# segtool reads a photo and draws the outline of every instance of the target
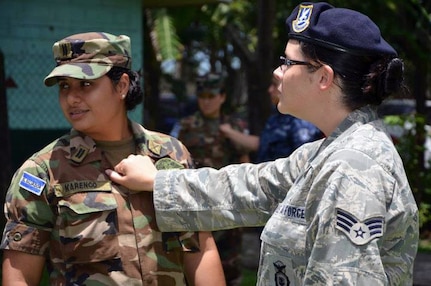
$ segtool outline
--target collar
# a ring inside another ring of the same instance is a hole
[[[139,124],[133,121],[129,121],[129,127],[132,131],[137,150],[136,149],[137,154],[147,155],[155,159],[165,157],[172,153],[174,149],[174,142],[171,140],[167,140],[167,136],[157,132],[149,131]],[[92,138],[74,129],[71,129],[70,133],[69,152],[64,156],[75,164],[84,164],[96,161],[100,161],[102,158],[102,153],[100,149],[96,148],[96,143]]]
[[[349,135],[356,130],[357,126],[365,124],[372,121],[379,120],[377,111],[377,107],[368,105],[363,107],[362,107],[351,112],[339,125],[332,133],[331,135],[324,139],[324,140],[312,158],[313,158],[333,142],[339,138],[343,138]]]

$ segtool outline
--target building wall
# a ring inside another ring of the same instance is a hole
[[[90,31],[101,31],[116,34],[126,34],[132,38],[132,65],[134,70],[139,70],[142,66],[142,17],[141,0],[72,0],[67,1],[49,0],[0,0],[0,49],[3,53],[5,58],[5,72],[6,78],[12,78],[18,87],[7,89],[8,111],[8,117],[10,129],[68,129],[69,125],[62,115],[57,101],[57,87],[48,88],[43,83],[44,77],[51,71],[55,64],[52,55],[52,46],[54,42],[72,34]],[[130,115],[134,120],[141,121],[142,107],[138,106]]]

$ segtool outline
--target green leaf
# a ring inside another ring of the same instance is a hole
[[[175,29],[172,19],[167,13],[166,9],[159,9],[155,11],[154,27],[152,36],[153,44],[156,48],[158,54],[158,58],[160,61],[171,60],[176,60],[181,58],[181,53],[183,48]]]

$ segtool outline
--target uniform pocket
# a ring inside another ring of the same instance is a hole
[[[302,273],[297,273],[298,269],[294,270],[293,263],[291,257],[285,256],[283,252],[279,249],[270,245],[263,243],[262,245],[261,258],[258,276],[259,278],[258,285],[279,286],[290,286],[301,285],[299,277]]]
[[[70,263],[76,263],[95,262],[114,258],[118,257],[118,242],[117,237],[118,231],[116,210],[117,208],[117,203],[113,194],[109,192],[90,191],[75,193],[66,197],[61,198],[58,203],[58,209],[59,215],[57,224],[59,236],[59,246],[65,262]]]
[[[300,277],[304,277],[304,272],[306,264],[305,252],[306,240],[306,233],[305,212],[304,208],[292,205],[281,203],[268,221],[262,233],[261,238],[263,245],[263,250],[261,253],[262,259],[260,267],[264,273],[260,273],[259,277],[267,277],[265,279],[269,285],[302,285]],[[264,283],[261,285],[268,285]]]
[[[306,232],[305,211],[303,207],[299,207],[282,203],[278,207],[266,224],[261,236],[261,239],[265,242],[269,244],[283,249],[295,256],[301,256],[305,255]]]

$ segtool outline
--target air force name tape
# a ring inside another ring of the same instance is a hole
[[[373,217],[361,222],[354,216],[346,211],[337,208],[336,228],[342,231],[354,244],[359,245],[363,245],[375,238],[383,236],[383,229],[384,221],[383,217]]]
[[[36,195],[40,196],[46,184],[47,183],[43,180],[29,173],[24,171],[22,175],[21,179],[19,182],[19,186],[28,191]]]
[[[284,204],[282,202],[277,208],[275,212],[276,213],[280,215],[286,219],[288,219],[298,222],[296,223],[304,224],[306,223],[305,218],[305,207],[302,207]]]

